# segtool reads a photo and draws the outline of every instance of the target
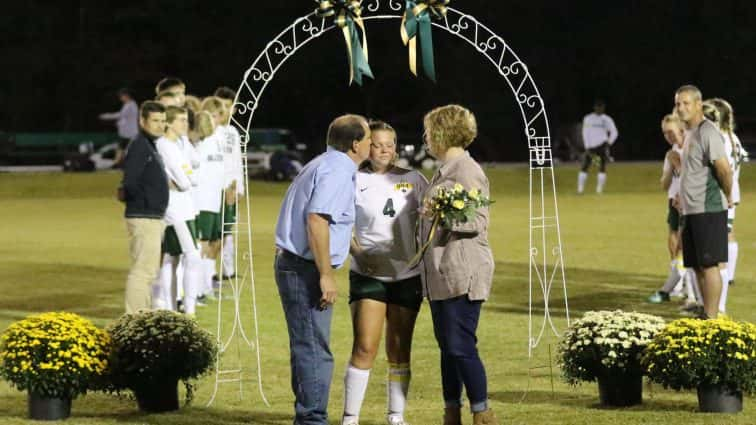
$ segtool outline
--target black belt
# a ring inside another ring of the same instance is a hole
[[[289,261],[304,263],[314,265],[316,264],[314,260],[308,259],[295,254],[289,251],[277,247],[276,251],[276,255]],[[331,265],[335,269],[340,267],[340,265]]]

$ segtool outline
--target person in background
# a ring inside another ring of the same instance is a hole
[[[603,193],[607,178],[606,169],[606,165],[610,158],[610,148],[615,142],[618,136],[618,132],[613,119],[605,113],[605,102],[599,99],[594,102],[594,111],[584,117],[583,122],[582,133],[585,150],[582,167],[578,177],[578,183],[577,192],[582,195],[588,175],[588,171],[595,156],[599,158],[599,171],[597,179],[596,193]]]
[[[688,131],[684,145],[680,186],[680,196],[683,216],[682,227],[682,242],[685,267],[694,267],[703,297],[704,307],[701,318],[717,318],[722,288],[722,277],[719,271],[719,265],[727,262],[727,209],[732,206],[731,190],[732,184],[732,170],[726,156],[724,137],[715,124],[704,117],[702,95],[697,87],[690,85],[679,87],[675,94],[675,106],[677,114],[686,125]]]
[[[670,147],[665,156],[661,180],[662,189],[666,191],[668,204],[667,215],[668,232],[667,237],[667,242],[670,258],[670,265],[668,276],[662,288],[648,298],[648,302],[653,303],[669,302],[671,293],[680,280],[684,275],[684,268],[680,257],[681,247],[679,233],[679,223],[680,219],[679,208],[679,190],[681,166],[681,160],[685,135],[685,125],[676,114],[667,114],[661,122],[661,128],[664,138]]]
[[[122,165],[124,153],[128,145],[139,133],[139,109],[130,90],[126,88],[121,88],[118,92],[119,99],[122,103],[122,107],[118,112],[106,113],[100,114],[99,119],[106,121],[115,121],[119,140],[114,161],[113,168],[120,168]]]
[[[147,101],[142,104],[140,112],[140,132],[127,148],[124,161],[123,178],[118,197],[125,202],[125,217],[128,234],[131,263],[126,285],[125,298],[125,313],[132,313],[151,308],[151,287],[159,268],[160,262],[161,242],[165,225],[163,220],[169,199],[168,179],[163,162],[155,146],[155,141],[164,134],[166,126],[165,108],[157,102]]]
[[[237,129],[230,123],[230,118],[233,114],[233,102],[237,93],[227,87],[219,87],[214,94],[223,104],[225,111],[224,121],[219,125],[219,129],[225,133],[225,162],[224,166],[226,187],[233,188],[225,193],[224,220],[225,224],[223,242],[222,275],[223,279],[233,278],[236,274],[235,262],[234,226],[238,218],[237,206],[239,199],[245,195],[245,177],[243,168],[241,146],[241,137]]]

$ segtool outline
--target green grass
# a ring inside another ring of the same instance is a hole
[[[33,312],[62,309],[79,313],[104,326],[121,314],[123,289],[127,268],[127,243],[121,205],[113,197],[119,175],[115,173],[90,174],[0,174],[0,294],[0,328]],[[644,385],[644,405],[626,409],[600,409],[596,383],[572,388],[561,382],[557,368],[553,369],[553,391],[548,356],[557,339],[547,334],[531,360],[528,356],[528,171],[526,167],[488,169],[494,197],[490,237],[497,264],[492,298],[485,304],[479,330],[481,354],[486,364],[493,407],[506,424],[756,424],[756,410],[748,397],[742,414],[731,416],[698,413],[695,392],[668,392],[656,385]],[[556,171],[570,313],[575,318],[587,310],[620,308],[663,315],[666,319],[678,318],[675,304],[649,305],[643,301],[666,278],[667,260],[665,237],[665,195],[658,189],[659,164],[612,164],[606,195],[573,195],[577,169],[566,165]],[[234,384],[221,385],[213,407],[204,407],[213,389],[213,376],[201,380],[194,405],[171,414],[140,415],[134,402],[94,393],[74,401],[70,424],[290,424],[293,398],[289,389],[288,340],[272,271],[274,220],[286,185],[252,182],[252,214],[255,282],[257,291],[263,386],[271,407],[264,407],[256,387],[256,366],[249,346],[232,344],[223,358],[225,367],[232,367],[240,354],[245,370],[243,401]],[[413,375],[407,417],[414,425],[439,424],[442,408],[437,350],[426,304],[419,316],[413,350]],[[737,319],[756,321],[752,301],[755,295],[756,226],[747,218],[756,216],[756,205],[750,202],[756,182],[752,166],[742,170],[743,204],[738,210],[737,231],[740,244],[737,285],[730,290],[729,312]],[[351,326],[344,295],[335,309],[332,342],[336,368],[331,393],[330,411],[333,423],[338,423],[342,401],[342,375],[351,347]],[[384,424],[386,356],[380,355],[374,370],[361,418],[363,425]],[[0,383],[0,424],[26,424],[26,396],[4,383]],[[552,311],[559,329],[566,324],[560,286],[552,294]],[[199,322],[215,333],[217,312],[215,303],[199,311]],[[253,335],[248,286],[242,304],[242,317],[248,335]],[[338,276],[341,294],[348,292],[346,275],[342,269]],[[225,308],[222,330],[227,335],[231,327],[230,312]]]

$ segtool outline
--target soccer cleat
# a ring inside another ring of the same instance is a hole
[[[359,425],[359,423],[358,418],[352,417],[353,418],[346,419],[342,419],[341,425]]]
[[[658,304],[671,301],[670,300],[670,295],[667,293],[662,291],[658,291],[653,294],[647,298],[647,303]]]
[[[229,275],[223,275],[222,278],[224,280],[230,280],[236,278],[236,273]]]
[[[387,425],[409,425],[402,417],[398,416],[388,416],[387,419]]]

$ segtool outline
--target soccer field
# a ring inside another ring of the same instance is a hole
[[[0,174],[0,319],[0,328],[31,313],[56,310],[77,312],[104,327],[123,311],[123,291],[128,263],[127,243],[122,205],[113,198],[121,173],[109,172],[92,174]],[[598,406],[598,390],[595,382],[572,388],[562,382],[557,367],[549,368],[549,347],[553,356],[556,337],[545,338],[529,360],[527,348],[528,328],[528,169],[524,167],[488,168],[493,200],[490,239],[496,261],[492,298],[484,304],[479,331],[479,348],[487,369],[492,406],[504,424],[756,424],[756,407],[753,398],[745,398],[743,413],[736,415],[699,414],[695,392],[669,392],[656,385],[644,384],[644,404],[628,409],[603,409]],[[624,309],[661,315],[670,321],[678,317],[677,302],[655,305],[645,304],[645,298],[662,285],[668,266],[666,243],[666,196],[658,184],[661,164],[611,164],[605,195],[575,195],[576,167],[570,165],[557,168],[557,187],[570,314],[575,319],[587,310]],[[200,381],[194,404],[172,414],[140,415],[135,402],[94,393],[75,400],[69,424],[291,424],[293,398],[289,386],[288,340],[282,311],[272,274],[274,225],[279,205],[287,184],[251,182],[254,277],[256,286],[264,393],[272,406],[265,407],[257,390],[256,364],[250,347],[232,344],[222,360],[230,368],[241,355],[245,372],[243,400],[239,399],[238,384],[223,384],[212,407],[204,407],[213,391],[213,374]],[[443,410],[437,352],[427,303],[419,315],[413,347],[412,377],[406,419],[414,425],[440,424]],[[730,289],[728,308],[734,319],[755,321],[756,251],[756,205],[752,201],[756,185],[756,169],[747,163],[741,172],[742,204],[738,209],[735,229],[741,247],[735,286]],[[343,371],[351,350],[351,325],[347,303],[347,267],[338,272],[340,297],[335,310],[332,334],[335,369],[330,399],[331,423],[337,424],[342,410]],[[386,358],[380,354],[373,371],[361,418],[362,425],[384,425]],[[26,396],[0,381],[0,424],[35,423],[26,420]],[[198,320],[206,329],[216,333],[217,303],[198,310]],[[566,324],[561,287],[554,290],[551,303],[558,328]],[[242,318],[248,335],[253,336],[249,293],[242,300]],[[224,335],[231,330],[231,311],[223,310]],[[595,173],[588,182],[589,191],[595,187]]]

